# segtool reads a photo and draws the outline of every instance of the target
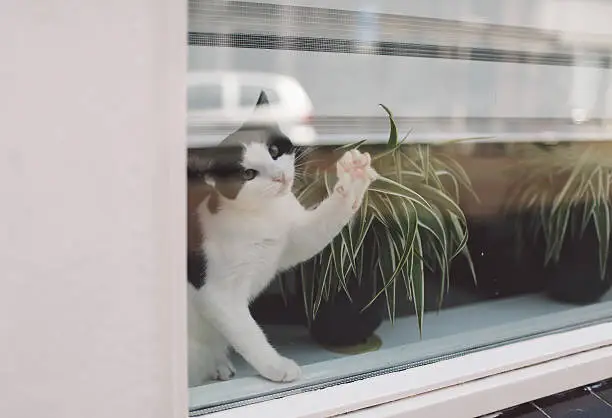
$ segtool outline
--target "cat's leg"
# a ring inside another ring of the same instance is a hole
[[[354,213],[359,209],[366,191],[371,183],[378,175],[371,166],[371,156],[367,153],[362,153],[357,150],[346,151],[337,163],[336,167],[338,180],[331,195],[312,210],[296,210],[294,225],[290,232],[288,242],[280,263],[281,271],[289,268],[312,257],[325,248],[350,220]]]
[[[198,291],[197,299],[202,313],[240,355],[265,378],[276,382],[296,380],[301,374],[301,369],[295,362],[282,356],[274,349],[257,323],[252,317],[248,308],[248,297],[236,290],[235,286],[227,283],[232,282],[231,278],[223,281],[211,280]]]
[[[200,314],[196,301],[197,291],[191,286],[189,290],[188,315],[188,342],[189,386],[198,386],[209,380],[227,380],[235,375],[235,369],[229,358],[228,348],[228,342],[218,330]]]
[[[215,373],[214,369],[215,361],[214,357],[210,351],[199,341],[190,338],[188,341],[188,383],[189,387],[199,386],[210,380],[215,378]]]
[[[193,335],[190,336],[188,343],[189,375],[189,387],[200,385],[209,380],[228,380],[235,376],[236,370],[229,357],[228,343],[223,336],[206,321],[202,321],[200,333],[197,337]]]
[[[205,344],[195,341],[189,341],[188,345],[189,375],[189,387],[198,386],[210,380],[228,380],[235,376],[236,371],[227,353],[227,347],[222,351],[215,352],[215,348],[210,346],[209,342]]]
[[[218,380],[228,380],[235,376],[236,370],[230,358],[228,343],[224,337],[219,332],[218,337],[211,348],[213,351],[215,366],[215,374],[214,378]]]

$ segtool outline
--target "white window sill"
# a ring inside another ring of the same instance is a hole
[[[189,390],[191,409],[204,408],[202,412],[213,412],[227,408],[238,407],[265,399],[270,399],[302,393],[306,390],[319,390],[339,383],[338,378],[354,376],[353,381],[374,375],[376,371],[385,368],[395,368],[386,372],[402,370],[397,365],[416,365],[461,353],[472,352],[505,342],[515,342],[529,336],[541,335],[551,331],[595,323],[609,316],[612,311],[612,291],[600,303],[578,307],[556,302],[537,294],[476,303],[444,310],[439,314],[435,312],[426,313],[423,340],[419,339],[418,331],[412,316],[398,318],[393,326],[385,322],[376,332],[384,342],[379,351],[353,356],[345,356],[327,351],[312,342],[303,327],[279,326],[266,326],[266,331],[274,345],[283,354],[294,359],[303,366],[303,376],[299,381],[287,384],[276,384],[257,377],[255,371],[240,358],[235,359],[239,376],[227,382],[217,382]]]
[[[214,413],[207,415],[216,418],[275,416],[307,418],[333,416],[385,404],[373,409],[373,415],[367,415],[370,409],[360,412],[358,416],[378,417],[407,416],[431,417],[444,416],[458,417],[457,405],[463,403],[471,404],[470,408],[461,406],[461,416],[470,417],[495,411],[520,403],[609,377],[612,369],[612,323],[605,323],[498,347],[435,363],[319,390],[307,392]],[[446,411],[446,415],[432,415],[433,411]]]
[[[274,416],[304,418],[325,417],[349,413],[354,416],[378,418],[395,417],[472,417],[500,410],[510,406],[610,377],[612,369],[612,323],[605,323],[498,347],[435,363],[319,390],[307,392],[214,413],[206,415],[215,418],[252,417],[265,417]]]
[[[612,369],[612,345],[603,347],[520,368],[506,372],[425,393],[415,397],[407,398],[347,414],[352,417],[359,418],[424,417],[436,418],[441,417],[471,418],[494,412],[529,401],[600,380],[609,377]]]

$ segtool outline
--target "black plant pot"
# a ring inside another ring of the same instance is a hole
[[[547,292],[551,298],[559,301],[582,305],[597,302],[612,286],[612,260],[609,255],[604,277],[600,273],[599,250],[599,242],[592,221],[587,227],[583,235],[567,233],[561,250],[558,262],[552,262],[546,267]]]
[[[364,277],[359,284],[357,280],[349,280],[347,286],[352,299],[348,298],[345,292],[341,291],[337,293],[327,301],[323,300],[310,327],[310,333],[313,339],[321,345],[329,347],[348,347],[366,344],[383,321],[385,301],[384,297],[380,297],[366,309],[361,311],[371,300],[373,296],[373,278]]]
[[[280,293],[268,293],[264,292],[255,299],[249,307],[252,315],[258,324],[267,325],[294,325],[307,326],[307,319],[305,311],[303,307],[303,299],[301,295],[288,294],[286,301]]]

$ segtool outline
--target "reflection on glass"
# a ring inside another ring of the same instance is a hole
[[[419,1],[400,9],[345,10],[331,3],[327,8],[277,5],[246,1],[190,2],[190,81],[211,73],[221,80],[225,112],[203,114],[199,103],[214,102],[217,91],[193,103],[190,96],[202,93],[202,83],[191,81],[188,125],[190,161],[216,154],[218,144],[246,121],[259,126],[275,126],[297,146],[293,193],[305,208],[314,207],[332,193],[337,180],[337,162],[351,145],[371,155],[373,167],[379,174],[350,223],[314,257],[285,272],[250,305],[250,312],[277,351],[301,365],[302,377],[290,383],[276,384],[265,381],[240,355],[231,355],[237,374],[227,381],[210,381],[190,389],[193,414],[233,406],[410,367],[532,337],[612,319],[611,213],[612,151],[608,126],[611,114],[610,57],[600,44],[582,36],[579,47],[570,43],[575,37],[558,36],[565,29],[534,21],[532,11],[509,2],[494,10],[482,2],[465,0],[454,5],[451,13]],[[196,209],[207,199],[202,177],[189,181],[189,278],[199,278],[202,270],[200,221]],[[253,110],[261,90],[269,96],[269,107]],[[585,1],[584,18],[591,12]]]

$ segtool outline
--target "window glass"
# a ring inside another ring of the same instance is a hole
[[[188,110],[217,110],[222,108],[222,89],[221,85],[207,84],[200,85],[196,85],[188,87]]]
[[[277,115],[282,134],[266,128],[222,134],[263,149],[264,160],[249,166],[203,139],[189,147],[189,272],[192,318],[205,318],[189,324],[194,363],[189,366],[201,374],[212,360],[211,380],[191,382],[190,392],[193,415],[349,381],[360,376],[382,374],[525,339],[612,319],[612,260],[610,244],[612,225],[612,133],[611,28],[604,17],[612,15],[612,4],[587,0],[514,2],[448,1],[379,2],[301,1],[299,6],[249,1],[190,1],[189,72],[223,72],[238,77],[266,77],[265,86],[286,79],[288,105]],[[203,349],[206,332],[237,343],[230,352],[231,364]],[[290,153],[282,136],[306,145],[295,154],[295,175],[281,172],[280,165]],[[241,106],[253,106],[262,90],[245,80],[239,95]],[[275,206],[287,188],[286,178],[294,178],[292,193],[309,212],[304,215],[298,205]],[[367,152],[376,175],[362,201],[358,183],[370,175]],[[207,161],[223,161],[229,171],[205,172]],[[248,309],[239,303],[243,291],[257,293]],[[270,103],[279,100],[271,89],[264,89]],[[234,115],[233,123],[248,121],[248,114]],[[218,179],[212,190],[203,173]],[[345,154],[349,144],[357,144],[358,152]],[[347,208],[340,205],[343,198],[351,200]]]

